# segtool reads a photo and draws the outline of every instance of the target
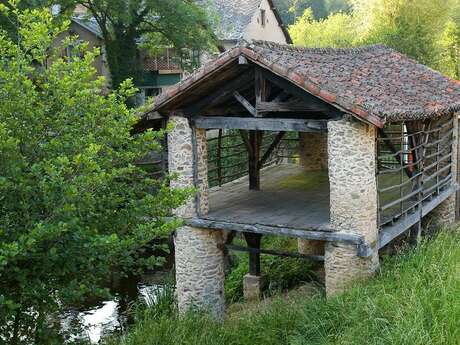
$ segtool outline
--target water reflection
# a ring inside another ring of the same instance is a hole
[[[165,279],[169,274],[169,272],[157,272],[152,274],[146,275],[138,279],[134,278],[122,280],[115,289],[115,296],[112,300],[100,302],[96,305],[89,306],[82,311],[73,310],[66,313],[61,320],[62,329],[67,333],[72,333],[68,341],[82,340],[87,339],[93,344],[98,344],[104,336],[117,332],[122,331],[125,326],[131,322],[130,317],[130,309],[136,301],[149,305],[155,302],[159,293],[162,291]],[[80,331],[73,331],[78,329]]]

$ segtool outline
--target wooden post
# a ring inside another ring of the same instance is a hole
[[[243,288],[244,296],[246,300],[259,300],[262,296],[263,282],[263,278],[261,274],[260,259],[260,250],[262,234],[248,233],[245,232],[244,234],[248,247],[256,249],[249,252],[249,273],[244,277],[243,284]]]
[[[217,165],[218,185],[221,186],[222,186],[223,183],[222,178],[222,140],[223,130],[221,129],[220,128],[218,133],[217,152]]]
[[[254,190],[260,190],[260,168],[259,164],[260,158],[260,153],[261,135],[263,132],[252,130],[249,133],[249,144],[251,148],[248,152],[248,160],[249,182],[249,189]]]
[[[254,252],[250,251],[249,254],[249,274],[253,276],[261,276],[260,259],[260,251]],[[262,235],[253,233],[244,233],[244,236],[247,243],[248,247],[257,249],[259,250],[261,245],[261,241]]]

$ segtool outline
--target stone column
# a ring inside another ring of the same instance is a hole
[[[299,132],[299,156],[300,164],[304,171],[318,171],[327,170],[328,166],[327,137],[327,133],[313,133]],[[298,239],[298,252],[307,255],[324,255],[324,242],[312,240]]]
[[[454,193],[435,208],[427,217],[429,221],[433,223],[437,227],[447,227],[455,223],[456,219],[457,197],[456,193]],[[451,171],[452,175],[453,183],[456,184],[458,183],[458,132],[458,114],[453,114],[453,128],[452,165]]]
[[[357,250],[356,246],[343,243],[326,243],[325,257],[326,291],[328,296],[341,292],[355,280],[369,276],[377,270],[379,264],[377,242],[378,235],[377,218],[376,155],[376,128],[351,118],[345,118],[338,121],[329,121],[328,127],[329,180],[330,184],[330,210],[332,227],[342,232],[359,232],[372,245],[374,252],[370,258],[361,258],[357,256]]]
[[[316,171],[327,170],[328,166],[327,134],[323,133],[313,133],[299,132],[299,154],[300,164],[305,171]]]
[[[176,285],[179,309],[182,314],[191,308],[195,308],[211,312],[218,319],[223,319],[225,311],[224,290],[224,253],[219,247],[222,242],[222,232],[185,226],[178,229],[175,240]],[[188,218],[205,215],[208,211],[207,154],[206,131],[201,129],[192,130],[187,119],[179,116],[171,116],[169,120],[172,124],[172,129],[168,136],[169,171],[178,177],[170,183],[172,188],[182,188],[197,187],[197,194],[189,199],[184,205],[174,211],[177,217]],[[193,162],[197,162],[196,173]],[[195,136],[196,148],[194,150],[194,140]]]

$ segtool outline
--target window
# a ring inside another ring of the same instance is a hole
[[[260,12],[260,22],[262,27],[264,27],[266,23],[266,11],[265,9],[261,9]]]

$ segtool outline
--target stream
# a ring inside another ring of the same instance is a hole
[[[117,286],[112,287],[113,299],[102,301],[92,305],[86,305],[78,310],[70,310],[63,314],[61,318],[61,326],[64,331],[71,334],[69,341],[82,340],[87,339],[93,344],[98,344],[103,337],[112,334],[118,333],[124,330],[126,326],[133,322],[130,319],[130,310],[135,302],[144,303],[147,305],[154,303],[156,298],[163,288],[166,280],[170,275],[170,271],[161,271],[143,275],[142,277],[135,277],[121,280]]]

